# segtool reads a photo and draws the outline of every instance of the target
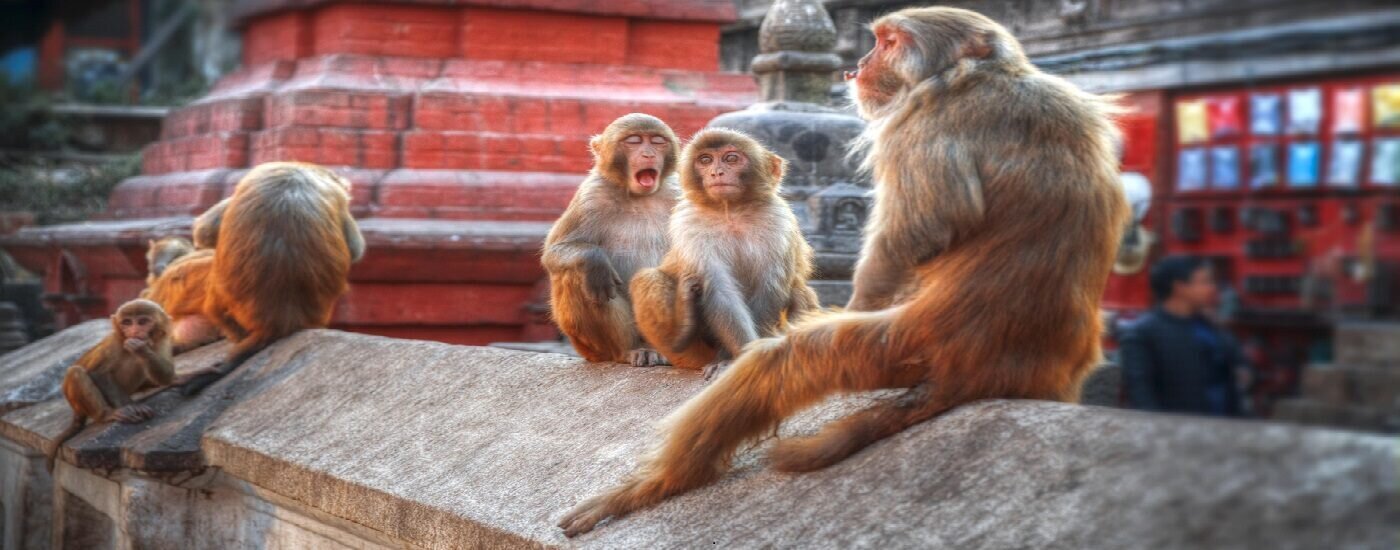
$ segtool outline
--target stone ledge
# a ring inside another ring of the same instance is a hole
[[[571,505],[621,479],[651,442],[656,423],[703,385],[696,373],[590,364],[560,355],[444,345],[318,330],[299,333],[260,355],[192,402],[174,401],[145,432],[126,435],[139,446],[116,453],[125,459],[162,448],[158,437],[169,423],[208,424],[200,446],[207,465],[327,516],[349,521],[409,546],[459,547],[573,544],[585,547],[763,546],[998,547],[1288,547],[1387,546],[1400,519],[1400,449],[1391,438],[1270,424],[1205,420],[1044,402],[990,401],[972,404],[907,431],[823,472],[793,476],[768,471],[759,450],[740,453],[736,470],[718,484],[609,525],[576,541],[566,541],[552,524]],[[53,401],[12,412],[0,421],[11,440],[17,424],[45,438],[57,432],[67,414]],[[781,435],[804,433],[870,399],[858,396],[825,404],[787,423]],[[50,339],[20,351],[33,363],[75,352],[75,343]],[[221,351],[217,346],[179,358],[181,369]]]

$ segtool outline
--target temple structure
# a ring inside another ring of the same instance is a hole
[[[48,302],[59,313],[59,327],[102,316],[141,290],[146,269],[143,253],[148,238],[189,232],[190,219],[228,194],[248,168],[267,161],[306,161],[332,166],[353,182],[353,210],[369,243],[369,253],[351,272],[352,289],[336,310],[334,326],[360,332],[462,343],[549,339],[554,333],[543,316],[544,278],[537,251],[550,223],[562,210],[591,164],[587,139],[621,114],[642,110],[664,119],[685,137],[719,114],[752,104],[757,89],[750,75],[718,73],[719,27],[736,16],[728,0],[593,2],[569,0],[374,1],[261,0],[236,3],[234,18],[244,34],[243,68],[219,81],[207,95],[167,116],[159,141],[145,149],[143,174],[122,183],[113,193],[103,220],[82,224],[27,228],[0,241],[27,269],[44,274]]]

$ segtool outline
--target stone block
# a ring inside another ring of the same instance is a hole
[[[399,130],[407,127],[409,121],[408,110],[410,101],[408,95],[338,90],[298,90],[266,97],[266,124],[268,128],[291,127],[331,127],[353,129],[384,130]]]
[[[161,139],[165,140],[193,136],[201,134],[229,132],[244,132],[256,130],[262,127],[263,103],[261,96],[254,96],[204,102],[191,105],[173,111],[163,120]]]
[[[715,25],[704,23],[649,20],[632,20],[628,32],[627,64],[663,68],[673,68],[703,71],[716,71],[719,64],[719,49],[713,46],[719,42],[719,30]]]
[[[220,200],[225,196],[225,183],[232,170],[220,168],[207,170],[174,172],[155,175],[139,175],[123,181],[112,191],[105,217],[120,218],[155,217],[182,215],[197,215]]]
[[[251,166],[274,161],[289,161],[308,162],[333,166],[350,166],[371,169],[391,169],[398,165],[398,135],[391,131],[367,130],[299,126],[267,129],[254,133],[251,150]]]
[[[1281,400],[1274,405],[1272,419],[1308,425],[1321,426],[1358,430],[1400,433],[1400,410],[1389,407],[1381,407],[1353,404],[1339,404],[1320,401],[1308,398],[1291,398]]]
[[[1383,408],[1395,407],[1400,411],[1400,368],[1338,365],[1310,365],[1302,371],[1300,395],[1309,399],[1336,405],[1360,405]]]
[[[1383,365],[1400,369],[1400,323],[1386,322],[1346,322],[1336,325],[1334,340],[1334,357],[1336,363],[1350,365]]]
[[[553,221],[562,213],[583,177],[577,174],[563,173],[401,169],[390,172],[380,183],[376,215],[383,217],[437,219],[516,220]]]
[[[249,160],[249,134],[245,132],[219,132],[165,140],[148,145],[143,152],[143,173],[148,175],[175,172],[225,168],[247,167]]]

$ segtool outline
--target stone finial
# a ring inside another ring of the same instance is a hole
[[[759,81],[764,102],[789,102],[826,103],[832,80],[832,74],[842,66],[841,58],[833,52],[837,36],[833,21],[819,0],[777,0],[768,11],[760,27],[759,40],[761,54],[755,57],[751,67]]]

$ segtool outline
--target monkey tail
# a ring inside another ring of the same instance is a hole
[[[196,395],[240,366],[259,352],[276,342],[276,338],[268,338],[262,335],[254,334],[235,345],[229,357],[212,371],[196,376],[180,388],[181,395],[187,397]]]
[[[81,415],[75,413],[70,423],[66,429],[57,436],[52,444],[46,452],[46,469],[51,475],[54,470],[57,456],[62,446],[70,439],[82,431],[86,424],[87,418]]]
[[[907,390],[905,394],[870,407],[827,425],[818,434],[808,437],[781,439],[769,452],[770,463],[775,470],[787,472],[809,472],[825,468],[839,462],[872,444],[948,410],[965,401],[949,395],[939,395],[926,383]]]

